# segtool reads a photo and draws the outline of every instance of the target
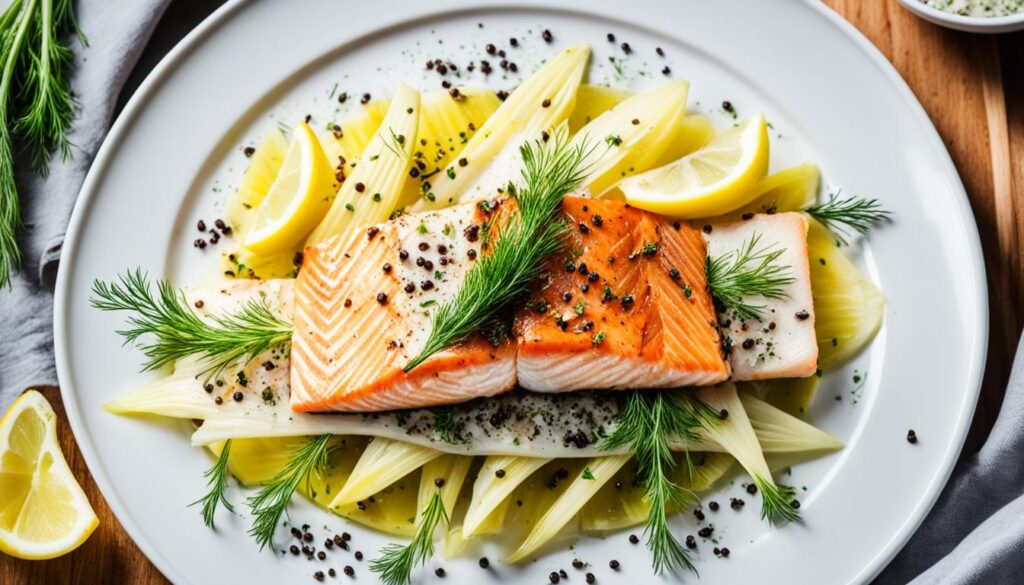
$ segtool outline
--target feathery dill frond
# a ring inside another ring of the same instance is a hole
[[[794,522],[800,520],[800,515],[794,503],[795,499],[795,491],[793,487],[767,480],[759,475],[754,475],[752,479],[760,492],[762,497],[761,520],[767,519],[769,523],[776,525],[786,522]]]
[[[0,16],[0,287],[10,284],[10,275],[19,268],[21,258],[15,234],[21,226],[20,207],[13,165],[15,139],[28,150],[34,170],[45,177],[52,150],[58,149],[64,158],[70,157],[70,144],[66,135],[75,112],[76,105],[64,72],[72,57],[71,51],[60,41],[63,34],[74,30],[83,46],[86,41],[75,21],[72,0],[13,0]]]
[[[208,365],[204,373],[215,376],[227,366],[242,362],[246,363],[270,347],[282,347],[289,343],[293,330],[292,324],[273,314],[264,302],[252,299],[244,302],[233,312],[211,318],[209,322],[201,319],[187,302],[184,294],[166,281],[157,280],[157,295],[153,294],[147,276],[139,269],[120,275],[119,282],[106,283],[99,280],[94,281],[91,303],[93,307],[107,311],[128,311],[134,314],[128,320],[131,329],[119,331],[127,343],[135,342],[144,336],[151,335],[156,339],[142,343],[140,347],[147,358],[144,370],[158,369],[186,356],[196,355]]]
[[[408,372],[436,353],[466,339],[473,333],[490,323],[501,310],[524,292],[541,271],[543,261],[561,248],[568,227],[556,217],[562,197],[580,184],[587,171],[582,164],[593,147],[585,140],[569,148],[567,131],[561,129],[546,142],[539,140],[525,144],[520,148],[523,162],[523,186],[519,189],[510,187],[509,191],[516,201],[516,209],[491,246],[491,253],[483,255],[469,271],[456,296],[440,305],[432,317],[431,332],[421,352],[406,365],[404,370]]]
[[[272,545],[274,534],[294,492],[303,481],[309,482],[312,473],[321,473],[326,467],[329,451],[328,447],[331,435],[323,434],[315,437],[303,446],[296,450],[283,469],[263,485],[257,493],[246,500],[254,518],[253,523],[248,533],[255,538],[260,545],[261,550],[268,545]]]
[[[668,445],[675,440],[689,445],[700,440],[699,430],[705,425],[714,424],[718,419],[717,413],[697,398],[669,390],[656,391],[631,392],[618,416],[618,424],[610,435],[603,440],[600,446],[605,451],[628,445],[634,456],[638,476],[645,490],[650,509],[645,530],[647,548],[652,552],[652,567],[656,574],[683,568],[694,570],[688,551],[671,532],[667,523],[667,516],[670,510],[688,507],[699,503],[699,497],[693,492],[674,483],[669,476],[677,463]],[[687,449],[685,457],[688,472],[693,478],[693,469]]]
[[[395,543],[390,544],[382,549],[381,556],[370,563],[370,571],[379,574],[381,582],[387,585],[405,585],[411,581],[411,573],[416,566],[423,564],[433,556],[434,549],[433,544],[434,533],[439,522],[443,519],[446,525],[449,523],[449,517],[444,505],[440,489],[436,489],[422,514],[417,531],[411,542],[405,546]]]
[[[794,282],[794,278],[789,275],[790,267],[777,262],[784,251],[773,246],[758,247],[761,238],[761,234],[754,234],[737,249],[716,257],[708,256],[705,260],[705,269],[708,286],[712,296],[742,319],[759,319],[765,306],[749,304],[743,297],[760,296],[771,299],[781,299],[787,296],[783,287]]]
[[[227,481],[229,473],[228,468],[229,456],[232,440],[228,439],[225,443],[220,455],[214,465],[203,474],[208,480],[208,491],[206,495],[189,505],[192,506],[202,503],[202,515],[205,525],[211,528],[215,528],[215,515],[218,505],[222,503],[229,511],[233,512],[234,508],[226,496]]]
[[[841,191],[829,194],[829,199],[826,203],[808,208],[805,211],[828,228],[842,245],[848,244],[847,237],[852,237],[854,233],[865,236],[872,226],[880,222],[891,218],[891,212],[882,208],[877,199],[868,199],[856,196],[843,199],[839,198]]]

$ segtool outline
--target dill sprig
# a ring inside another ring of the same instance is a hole
[[[749,239],[744,241],[738,249],[716,257],[708,256],[705,261],[705,269],[708,286],[712,296],[742,319],[756,319],[761,317],[764,306],[751,304],[745,301],[744,297],[759,296],[770,299],[781,299],[787,296],[783,287],[794,282],[794,278],[789,275],[790,267],[777,262],[784,251],[770,246],[758,247],[761,238],[761,234],[753,234]]]
[[[234,508],[226,496],[227,481],[229,473],[228,468],[229,456],[232,440],[228,439],[225,443],[216,463],[203,474],[208,480],[208,493],[190,505],[190,507],[202,503],[202,515],[205,525],[211,528],[215,528],[215,515],[218,505],[222,503],[229,511],[234,512]]]
[[[381,556],[370,563],[370,570],[375,573],[379,573],[381,582],[387,585],[405,585],[411,581],[411,573],[416,566],[424,564],[434,554],[433,538],[437,526],[442,519],[448,526],[449,517],[444,505],[440,489],[436,489],[422,514],[416,534],[410,543],[404,546],[396,543],[389,544],[382,549]]]
[[[465,422],[456,417],[450,409],[444,408],[432,409],[433,419],[430,425],[430,430],[439,437],[438,438],[446,443],[453,444],[465,444],[470,441],[465,436]]]
[[[786,521],[794,522],[800,519],[799,510],[794,506],[795,496],[795,489],[790,486],[776,483],[759,475],[755,474],[752,479],[762,495],[762,501],[761,520],[767,519],[770,524],[777,525]]]
[[[273,314],[265,302],[253,299],[242,302],[234,312],[202,320],[188,303],[183,293],[164,280],[157,280],[157,295],[153,294],[147,277],[139,268],[119,276],[119,282],[94,281],[91,303],[93,307],[108,311],[129,311],[135,314],[127,320],[131,328],[117,332],[125,338],[125,343],[131,343],[146,335],[154,336],[155,340],[140,344],[146,358],[145,370],[158,369],[186,356],[196,355],[207,364],[205,373],[215,376],[227,366],[243,361],[247,363],[269,348],[285,346],[290,340],[293,329],[292,324]]]
[[[491,246],[491,253],[482,256],[468,273],[457,295],[439,306],[433,316],[430,334],[421,352],[406,365],[404,370],[408,372],[436,353],[468,338],[471,334],[490,323],[502,309],[524,292],[541,271],[543,261],[561,248],[568,226],[556,216],[562,197],[580,184],[588,170],[583,164],[593,148],[586,139],[569,147],[567,130],[559,130],[546,142],[538,140],[524,144],[520,149],[523,165],[521,190],[509,185],[509,194],[517,201],[516,209]]]
[[[253,523],[248,533],[255,538],[260,545],[261,550],[268,545],[272,545],[275,532],[280,520],[286,509],[294,492],[303,481],[309,482],[312,473],[320,473],[326,468],[329,452],[328,445],[331,438],[330,433],[317,436],[295,451],[284,468],[262,486],[258,492],[246,500],[254,518]]]
[[[403,135],[396,134],[394,130],[389,127],[388,129],[389,135],[382,140],[383,146],[389,150],[398,158],[402,160],[406,159],[406,154],[404,148],[406,137]]]
[[[832,232],[840,244],[844,245],[848,243],[846,238],[855,234],[865,235],[874,224],[891,218],[891,212],[882,208],[877,199],[868,199],[856,196],[843,199],[839,198],[841,191],[829,194],[829,199],[826,203],[808,208],[804,211],[820,222]]]
[[[681,442],[685,445],[698,442],[700,438],[699,431],[704,425],[713,424],[719,420],[716,412],[699,399],[672,391],[630,392],[618,416],[618,423],[613,432],[602,441],[601,448],[607,450],[629,445],[636,463],[638,477],[646,492],[646,498],[650,506],[645,532],[647,546],[652,553],[652,567],[656,574],[683,568],[694,570],[688,551],[671,532],[667,523],[667,516],[670,510],[685,508],[699,503],[700,499],[694,492],[671,481],[670,474],[677,464],[669,445],[673,442]],[[685,464],[692,479],[694,472],[688,450],[685,450]]]
[[[74,30],[83,46],[86,42],[75,21],[72,0],[14,0],[0,15],[0,136],[0,286],[8,285],[11,273],[19,267],[21,258],[16,239],[16,232],[21,225],[19,201],[13,166],[14,152],[13,140],[17,137],[29,153],[34,170],[45,175],[52,151],[57,147],[64,158],[70,157],[70,144],[66,136],[77,105],[66,81],[65,70],[71,59],[71,51],[61,43],[60,36]]]

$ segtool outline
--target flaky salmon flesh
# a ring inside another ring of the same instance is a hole
[[[506,392],[517,385],[533,391],[562,392],[584,389],[629,389],[712,385],[730,379],[757,379],[787,375],[807,375],[807,363],[815,364],[813,320],[777,320],[770,333],[777,350],[770,358],[723,352],[723,335],[707,285],[704,266],[708,252],[734,245],[757,229],[793,251],[785,257],[795,263],[791,303],[771,308],[813,314],[806,265],[806,222],[800,214],[778,214],[705,232],[684,222],[674,222],[615,201],[570,196],[563,199],[563,213],[572,230],[561,252],[550,258],[514,315],[511,335],[480,334],[434,355],[407,373],[402,368],[418,355],[430,333],[433,308],[455,297],[474,262],[487,252],[484,239],[495,236],[503,213],[514,209],[514,201],[493,201],[490,205],[466,204],[427,213],[406,216],[362,230],[350,231],[305,249],[303,265],[294,286],[294,332],[291,351],[291,408],[303,412],[341,411],[366,412],[451,404]],[[739,323],[723,332],[734,346],[743,342],[746,332]],[[756,323],[758,332],[769,324]]]

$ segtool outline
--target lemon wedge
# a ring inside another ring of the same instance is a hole
[[[759,194],[752,188],[767,173],[769,154],[768,134],[764,117],[759,114],[734,127],[717,135],[703,148],[672,163],[623,180],[619,186],[627,202],[636,207],[669,216],[684,218],[701,218],[725,214],[746,204]]]
[[[70,471],[57,440],[55,412],[40,393],[30,390],[15,401],[0,421],[0,550],[17,558],[37,560],[54,558],[73,550],[83,543],[98,525],[98,520],[85,495]]]
[[[290,248],[306,237],[326,214],[335,191],[333,187],[334,173],[319,141],[307,124],[301,123],[296,128],[281,167],[265,198],[261,201],[243,245],[248,249],[259,254],[269,254]]]

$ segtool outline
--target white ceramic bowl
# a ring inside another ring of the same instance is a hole
[[[972,17],[958,15],[940,10],[929,6],[920,0],[899,0],[903,6],[923,19],[944,27],[969,32],[992,34],[993,33],[1005,33],[1024,29],[1024,12],[1008,16],[992,17]]]

